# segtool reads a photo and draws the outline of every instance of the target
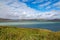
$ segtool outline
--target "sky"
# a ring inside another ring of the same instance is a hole
[[[13,19],[60,19],[60,0],[0,0],[0,18]]]

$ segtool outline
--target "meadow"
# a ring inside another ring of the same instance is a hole
[[[55,32],[50,30],[44,29],[31,28],[22,28],[9,26],[0,26],[0,40],[60,40],[60,31]]]

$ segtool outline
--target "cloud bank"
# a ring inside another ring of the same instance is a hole
[[[60,19],[60,10],[54,11],[56,10],[48,11],[49,12],[45,11],[47,12],[42,12],[29,7],[24,3],[25,2],[28,1],[26,0],[22,0],[25,1],[23,2],[20,2],[16,0],[0,0],[0,18],[15,19],[57,19],[55,18]],[[58,5],[58,7],[60,3],[58,3],[54,6]],[[42,6],[43,6],[43,5],[42,4]]]

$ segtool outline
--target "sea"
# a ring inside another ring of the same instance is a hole
[[[0,26],[13,26],[11,27],[15,26],[14,27],[27,28],[35,28],[42,29],[46,29],[54,31],[60,31],[60,22],[46,22],[34,21],[29,21],[25,22],[0,22]]]

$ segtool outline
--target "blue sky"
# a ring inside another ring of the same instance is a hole
[[[58,8],[58,7],[53,4],[55,4],[59,2],[60,2],[60,0],[26,0],[28,1],[24,0],[19,0],[20,2],[24,2],[27,6],[37,10],[40,11],[45,11],[56,10],[60,10],[60,8]],[[41,7],[41,5],[42,5],[42,6]],[[48,9],[48,7],[49,7],[49,8]]]
[[[0,0],[0,18],[4,18],[13,19],[41,19],[39,18],[44,19],[57,19],[55,18],[60,19],[60,0]]]

